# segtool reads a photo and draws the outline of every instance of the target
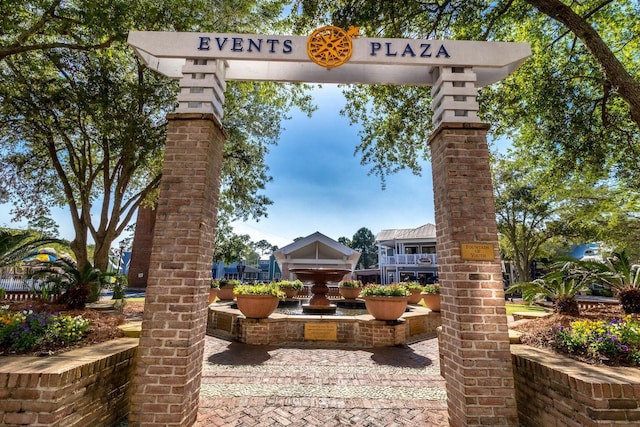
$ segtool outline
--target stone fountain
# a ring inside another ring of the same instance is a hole
[[[304,282],[313,282],[311,289],[312,295],[308,304],[302,304],[303,313],[312,314],[335,314],[337,306],[331,303],[326,295],[329,291],[327,284],[329,282],[338,282],[342,280],[346,274],[348,274],[352,271],[348,269],[330,268],[294,268],[289,270],[295,274],[298,279]]]

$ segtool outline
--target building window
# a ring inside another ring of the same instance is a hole
[[[431,273],[419,273],[418,275],[418,279],[421,284],[431,284],[436,283],[436,278],[435,274]]]
[[[402,282],[407,281],[411,281],[416,280],[415,272],[400,272],[400,281]]]

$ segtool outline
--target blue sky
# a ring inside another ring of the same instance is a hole
[[[344,236],[351,238],[359,228],[366,227],[376,234],[383,229],[412,228],[434,222],[433,191],[430,163],[424,163],[422,176],[416,176],[405,170],[388,178],[385,191],[381,190],[379,178],[367,175],[369,167],[360,165],[360,156],[354,156],[354,150],[359,141],[358,127],[349,125],[348,118],[338,115],[345,103],[340,89],[335,85],[324,85],[313,92],[318,109],[311,118],[297,111],[292,112],[292,119],[284,123],[285,129],[278,144],[272,147],[267,159],[273,181],[267,184],[265,193],[273,202],[268,211],[268,217],[258,221],[236,222],[233,227],[238,234],[250,234],[253,241],[264,239],[282,248],[298,237],[306,236],[318,231],[334,239]],[[61,237],[68,239],[73,238],[73,230],[66,209],[55,209],[52,217],[59,224]],[[10,205],[0,205],[0,227],[25,227],[24,223],[10,223]]]
[[[251,235],[254,241],[264,239],[280,247],[290,244],[294,238],[308,235],[317,231],[335,239],[344,236],[351,238],[360,227],[367,227],[376,235],[381,229],[396,228],[412,228],[434,221],[432,184],[430,164],[424,163],[422,177],[415,176],[407,171],[389,177],[383,192],[378,177],[367,175],[369,167],[360,165],[360,157],[353,154],[359,141],[358,127],[349,125],[348,119],[339,115],[340,109],[344,107],[345,102],[340,89],[335,85],[324,85],[314,91],[314,100],[319,109],[309,118],[296,110],[292,115],[292,119],[284,123],[285,129],[277,146],[272,147],[267,159],[273,181],[267,185],[266,194],[274,203],[269,209],[268,218],[234,224],[235,232]]]

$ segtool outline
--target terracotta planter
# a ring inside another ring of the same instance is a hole
[[[298,290],[291,288],[286,287],[282,287],[281,290],[285,292],[286,296],[286,298],[290,299],[295,297],[298,293]]]
[[[346,287],[339,287],[339,292],[341,296],[345,299],[355,299],[359,296],[362,289],[361,287],[356,288]]]
[[[223,286],[219,288],[218,295],[217,295],[220,300],[223,300],[228,301],[233,300],[235,296],[233,292],[234,287],[232,286]]]
[[[417,289],[415,290],[410,290],[410,293],[408,301],[409,304],[418,304],[422,298],[421,290]]]
[[[366,309],[375,319],[388,321],[400,318],[405,311],[408,303],[408,297],[380,296],[367,296],[364,297]]]
[[[424,302],[425,306],[435,312],[440,312],[441,303],[440,302],[440,295],[438,294],[430,294],[422,293],[421,295]]]
[[[244,316],[248,318],[259,319],[266,318],[276,310],[279,300],[277,297],[270,295],[260,295],[244,294],[236,296],[237,304],[238,308]]]
[[[215,302],[216,298],[218,294],[219,290],[218,288],[210,288],[209,292],[208,303],[209,305]]]

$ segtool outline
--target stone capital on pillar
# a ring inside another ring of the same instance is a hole
[[[227,65],[225,60],[187,58],[185,64],[182,68],[182,77],[180,80],[180,91],[178,95],[179,105],[175,113],[199,113],[212,114],[220,126],[223,116],[223,106],[225,98],[224,93],[226,89],[226,85],[225,76]]]
[[[439,127],[443,123],[448,122],[471,123],[480,123],[478,116],[478,103],[477,101],[478,91],[476,83],[477,79],[476,74],[472,67],[435,67],[432,71],[435,83],[432,87],[431,94],[433,99],[432,104],[432,120],[435,127]]]

